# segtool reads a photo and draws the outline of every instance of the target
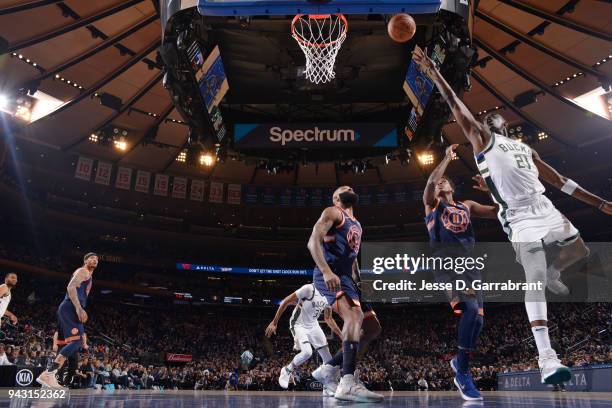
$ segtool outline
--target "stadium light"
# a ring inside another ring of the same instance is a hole
[[[419,162],[423,165],[429,165],[433,164],[434,160],[434,156],[433,153],[429,152],[424,152],[420,154],[419,153],[418,158]]]
[[[4,109],[8,106],[9,100],[7,96],[3,94],[0,94],[0,109]]]
[[[127,148],[127,143],[123,140],[115,140],[114,143],[115,147],[119,150],[125,151]]]
[[[209,167],[213,165],[215,161],[214,157],[209,153],[203,153],[202,155],[201,153],[199,160],[201,165],[203,165],[207,167]]]

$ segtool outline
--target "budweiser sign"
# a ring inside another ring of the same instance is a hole
[[[169,362],[191,362],[192,360],[192,355],[188,354],[167,353],[166,356],[166,361]]]

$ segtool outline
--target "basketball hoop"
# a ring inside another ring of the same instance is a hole
[[[306,65],[305,74],[307,79],[316,84],[329,82],[335,77],[334,66],[338,52],[347,35],[348,25],[346,18],[341,14],[334,14],[312,15],[299,14],[294,17],[291,27],[292,37],[297,41],[305,56],[306,60]]]

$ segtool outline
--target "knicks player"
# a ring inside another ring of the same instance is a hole
[[[276,333],[278,322],[283,313],[290,304],[297,304],[293,311],[290,321],[290,331],[294,339],[294,349],[299,352],[288,365],[282,368],[279,378],[279,384],[283,389],[287,389],[292,372],[299,366],[309,360],[312,355],[312,347],[318,352],[323,362],[330,361],[332,357],[329,350],[326,337],[317,320],[323,310],[326,324],[340,337],[341,331],[332,317],[332,311],[326,300],[316,289],[313,284],[306,284],[285,298],[281,303],[272,321],[266,329],[265,333],[268,338]]]
[[[17,282],[17,275],[14,273],[8,273],[5,277],[5,283],[0,286],[0,317],[7,316],[11,321],[13,325],[17,325],[17,318],[14,314],[7,310],[9,304],[11,300],[11,290],[16,286]]]
[[[36,381],[40,384],[46,387],[57,388],[61,388],[57,381],[56,375],[58,371],[73,354],[77,353],[83,341],[83,337],[85,333],[84,324],[88,318],[87,314],[85,310],[87,299],[92,286],[92,275],[98,263],[98,256],[94,253],[87,253],[83,259],[84,264],[75,271],[67,287],[67,292],[63,301],[59,306],[57,314],[58,320],[58,336],[57,343],[64,345],[54,361],[50,363],[45,371],[40,374]]]
[[[333,206],[326,208],[315,225],[308,243],[308,248],[316,264],[313,274],[313,281],[316,288],[326,299],[329,305],[334,307],[343,320],[342,337],[342,376],[335,393],[335,399],[364,402],[378,402],[383,400],[382,395],[371,392],[354,376],[356,366],[358,349],[364,315],[361,306],[359,289],[357,283],[359,276],[357,260],[361,241],[362,231],[361,224],[354,218],[353,207],[357,204],[358,196],[349,185],[337,188],[333,195]]]
[[[569,292],[560,279],[560,272],[571,265],[588,256],[589,252],[578,231],[567,218],[562,215],[544,194],[545,189],[539,179],[540,178],[567,194],[596,208],[608,215],[612,215],[612,204],[580,187],[576,182],[561,175],[542,160],[537,153],[526,144],[508,137],[507,123],[500,114],[488,114],[482,123],[478,122],[441,75],[432,60],[417,46],[413,52],[413,58],[423,72],[431,78],[450,107],[455,119],[472,146],[477,164],[484,183],[499,206],[498,217],[517,253],[517,259],[524,268],[527,282],[546,282],[549,289],[560,293]],[[551,345],[547,325],[547,308],[544,291],[526,293],[526,309],[539,355],[539,364],[542,382],[552,384],[568,381],[571,376],[569,369],[562,365]],[[545,247],[549,245],[561,246],[560,255],[547,267]]]
[[[496,218],[497,206],[485,205],[469,200],[457,201],[454,196],[454,187],[450,179],[444,174],[454,155],[457,144],[447,147],[445,157],[429,176],[423,195],[423,200],[425,211],[425,221],[430,239],[430,244],[436,256],[466,256],[473,249],[475,238],[470,216],[489,218]],[[484,321],[482,294],[472,291],[454,291],[447,294],[455,315],[461,316],[458,325],[458,351],[456,357],[451,360],[451,366],[456,374],[454,382],[464,400],[483,400],[469,372],[469,363],[470,353],[475,349]],[[479,270],[473,269],[460,274],[450,271],[433,271],[437,282],[449,283],[461,278],[469,287],[474,280],[483,280]]]

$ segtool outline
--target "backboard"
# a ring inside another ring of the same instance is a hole
[[[319,14],[392,14],[404,12],[410,14],[433,14],[438,12],[441,6],[442,0],[334,0],[326,1],[316,0],[312,1],[306,0],[198,0],[198,9],[201,14],[207,16],[254,16],[277,15]]]

